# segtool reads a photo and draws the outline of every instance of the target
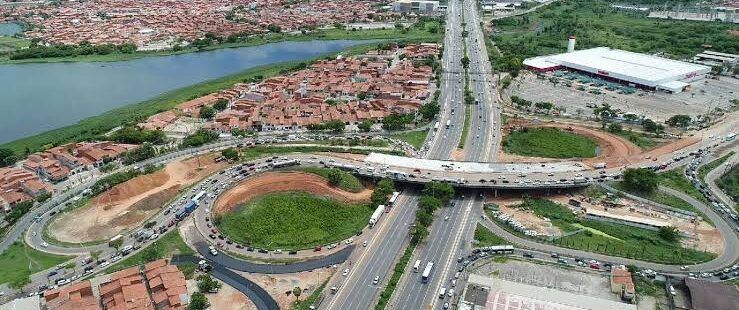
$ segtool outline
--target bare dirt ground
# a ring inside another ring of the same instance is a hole
[[[270,172],[249,179],[224,193],[216,200],[213,210],[215,214],[222,214],[237,207],[241,204],[255,197],[266,194],[275,192],[294,191],[304,191],[328,197],[342,201],[352,202],[368,200],[372,191],[368,189],[358,193],[353,193],[341,190],[328,184],[326,179],[313,174],[301,172]]]
[[[450,160],[459,161],[463,161],[464,159],[465,154],[463,149],[458,148],[454,150],[450,156]]]
[[[50,223],[49,230],[53,237],[63,242],[78,243],[109,239],[113,236],[123,231],[128,230],[142,223],[157,212],[182,189],[201,180],[211,174],[226,167],[227,162],[215,163],[215,154],[200,156],[200,159],[194,158],[172,162],[163,169],[152,174],[140,176],[115,186],[109,190],[93,198],[87,206],[62,214]]]
[[[254,282],[266,290],[277,302],[281,309],[291,309],[296,300],[295,296],[291,292],[288,296],[287,292],[292,291],[295,286],[299,287],[303,289],[299,300],[307,299],[319,286],[322,282],[331,277],[335,271],[332,269],[318,269],[313,271],[288,274],[272,275],[255,274],[237,271],[237,273]],[[226,310],[231,308],[222,308]],[[220,308],[212,308],[215,309],[222,309]]]
[[[256,306],[248,297],[231,286],[217,279],[215,280],[223,284],[217,293],[205,294],[210,304],[210,309],[248,310],[257,310]],[[195,280],[188,280],[188,292],[191,294],[197,291],[197,284]],[[193,289],[189,290],[191,286]]]
[[[532,211],[519,209],[514,207],[524,202],[520,199],[516,198],[496,198],[487,200],[496,204],[499,206],[499,210],[504,214],[511,216],[518,222],[524,225],[529,229],[555,237],[561,236],[562,234],[561,230],[547,221],[540,217],[535,215]]]

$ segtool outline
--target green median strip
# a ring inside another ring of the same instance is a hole
[[[389,301],[394,291],[397,286],[400,279],[408,264],[415,249],[415,246],[409,245],[406,249],[398,262],[395,266],[393,272],[390,279],[380,295],[380,299],[375,307],[375,310],[382,310],[386,308]]]

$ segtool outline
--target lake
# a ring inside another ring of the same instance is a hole
[[[368,42],[357,40],[336,40],[322,41],[309,41],[273,43],[259,46],[227,49],[177,55],[152,57],[120,62],[15,64],[0,65],[0,106],[4,110],[0,115],[0,144],[20,138],[40,133],[48,130],[73,124],[82,119],[99,114],[124,105],[140,102],[170,90],[238,72],[252,67],[288,61],[309,59],[323,54],[337,52],[348,47]]]
[[[0,36],[11,36],[15,34],[19,33],[22,31],[22,27],[20,25],[13,23],[0,23]]]

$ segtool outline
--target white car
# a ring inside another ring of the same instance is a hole
[[[364,242],[363,240],[363,246],[366,247],[367,247],[368,243],[369,242],[365,240]]]
[[[218,255],[218,253],[216,249],[212,246],[210,246],[209,249],[210,254],[214,256]]]
[[[43,241],[40,245],[45,248],[48,247],[48,243],[44,242]]]
[[[349,239],[345,241],[345,245],[346,243],[347,245],[353,243],[353,238],[349,238]]]
[[[349,268],[348,268],[344,270],[342,274],[343,276],[347,276],[350,270]]]
[[[373,280],[373,285],[377,285],[379,281],[379,276],[376,276]]]

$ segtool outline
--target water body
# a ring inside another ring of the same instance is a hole
[[[337,52],[347,47],[368,42],[359,40],[342,40],[312,41],[275,43],[265,45],[159,57],[151,57],[128,61],[101,63],[52,63],[0,65],[0,106],[3,111],[0,115],[0,144],[71,124],[87,117],[97,115],[117,107],[142,101],[170,90],[238,72],[252,67],[288,61],[308,59],[322,54]]]
[[[0,36],[11,36],[15,34],[19,33],[22,31],[22,27],[20,25],[13,23],[0,23]]]

